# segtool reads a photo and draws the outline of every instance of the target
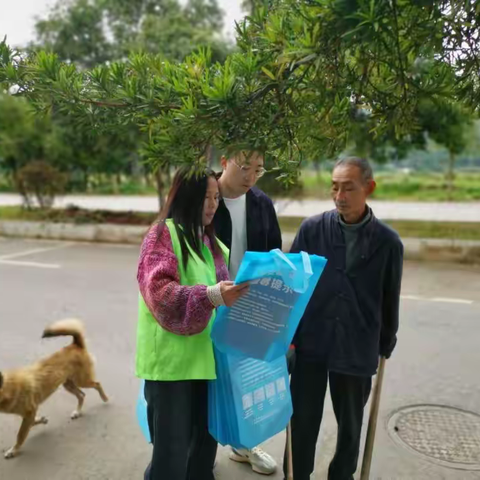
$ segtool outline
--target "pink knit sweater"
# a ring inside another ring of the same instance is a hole
[[[153,225],[143,241],[138,268],[137,278],[141,294],[149,310],[163,328],[175,334],[188,336],[201,333],[207,326],[212,314],[213,307],[208,298],[206,285],[184,286],[180,285],[179,269],[178,260],[173,251],[172,242],[168,228],[163,228],[161,235],[157,236],[157,225]],[[221,253],[214,253],[209,239],[206,235],[203,242],[212,252],[215,262],[217,281],[229,280],[228,270]]]

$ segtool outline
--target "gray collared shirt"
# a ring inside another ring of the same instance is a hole
[[[371,220],[372,216],[371,209],[367,207],[368,211],[364,218],[359,223],[353,224],[346,224],[339,214],[339,222],[344,236],[346,247],[346,270],[350,272],[352,265],[355,264],[361,254],[361,251],[358,244],[360,230]]]

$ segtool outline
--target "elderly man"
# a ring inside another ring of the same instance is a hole
[[[357,467],[364,408],[370,395],[372,377],[376,372],[379,356],[389,358],[396,344],[403,259],[403,246],[397,233],[376,218],[366,202],[376,187],[371,166],[366,159],[350,157],[338,161],[333,169],[332,180],[332,195],[336,209],[308,219],[304,221],[293,243],[292,252],[304,251],[324,256],[328,259],[328,263],[306,310],[294,340],[296,351],[296,364],[292,374],[291,387],[293,405],[292,430],[294,480],[309,480],[314,470],[315,450],[323,413],[325,396],[328,382],[338,429],[336,451],[328,472],[328,480],[352,480]]]

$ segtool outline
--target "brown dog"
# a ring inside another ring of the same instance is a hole
[[[73,343],[50,356],[30,366],[12,371],[0,373],[0,412],[20,415],[23,419],[17,438],[17,443],[4,454],[6,459],[16,456],[25,441],[32,426],[49,423],[45,417],[37,417],[37,411],[40,405],[58,389],[61,385],[78,399],[77,409],[72,413],[71,418],[76,420],[81,414],[85,393],[79,388],[93,388],[98,391],[103,401],[107,403],[108,399],[99,382],[95,378],[93,360],[86,348],[83,325],[80,321],[71,319],[56,322],[45,330],[42,337],[73,336]]]

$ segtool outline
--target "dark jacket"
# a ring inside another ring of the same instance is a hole
[[[369,376],[376,373],[379,355],[389,357],[395,347],[399,316],[399,304],[403,259],[403,246],[397,233],[373,216],[369,223],[359,232],[360,254],[348,273],[346,269],[346,247],[338,213],[334,210],[308,219],[303,222],[292,246],[291,252],[304,251],[326,257],[328,261],[304,315],[294,340],[297,353],[325,363],[329,369],[340,373]]]
[[[249,251],[265,252],[282,247],[282,239],[279,225],[273,203],[269,197],[257,187],[253,187],[246,193],[246,213],[247,235],[247,247]],[[221,200],[213,221],[216,235],[230,250],[232,238],[232,223],[229,211],[223,200]]]

